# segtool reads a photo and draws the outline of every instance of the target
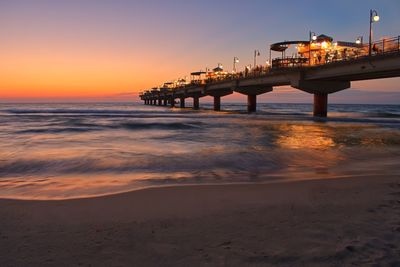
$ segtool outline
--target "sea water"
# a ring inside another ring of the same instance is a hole
[[[202,104],[202,110],[183,109],[152,106],[146,106],[141,103],[82,103],[78,104],[0,104],[0,198],[25,199],[62,199],[92,197],[129,191],[148,187],[195,184],[262,183],[276,181],[311,179],[321,179],[394,175],[400,177],[400,105],[329,105],[329,118],[317,119],[312,116],[312,104],[258,104],[258,113],[247,114],[245,104],[223,104],[223,112],[213,112],[211,104]]]

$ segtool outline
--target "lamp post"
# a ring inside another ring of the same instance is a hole
[[[372,52],[372,42],[373,34],[372,25],[374,22],[378,22],[380,19],[380,18],[376,10],[372,10],[371,8],[370,13],[370,24],[369,41],[369,56],[371,56]]]
[[[236,73],[236,63],[239,63],[239,61],[238,57],[234,57],[233,62],[233,72]]]
[[[255,50],[254,53],[254,69],[256,66],[257,60],[257,56],[258,56],[262,55],[260,54],[259,50]]]
[[[270,45],[269,52],[269,61],[272,67],[272,52],[271,47]]]
[[[312,42],[317,40],[317,36],[315,32],[310,31],[309,38],[309,65],[311,65],[311,48]]]

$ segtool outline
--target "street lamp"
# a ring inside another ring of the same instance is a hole
[[[369,41],[369,56],[371,56],[372,52],[372,40],[373,36],[372,24],[379,21],[380,19],[380,18],[376,10],[372,10],[371,8],[370,13],[370,24]]]
[[[234,57],[233,62],[233,72],[236,73],[236,63],[239,63],[239,61],[238,57]]]
[[[257,56],[260,56],[261,55],[259,51],[260,50],[255,50],[254,53],[254,69],[256,66],[257,58],[256,60]]]
[[[309,38],[309,65],[311,65],[311,46],[312,42],[317,40],[317,36],[315,32],[310,31]]]

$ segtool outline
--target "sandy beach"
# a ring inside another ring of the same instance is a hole
[[[28,201],[0,200],[0,266],[300,266],[400,266],[400,176],[303,181],[266,184],[186,186],[147,189],[118,195],[87,199],[59,201]]]

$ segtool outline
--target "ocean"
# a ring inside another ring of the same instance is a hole
[[[202,110],[185,109],[151,106],[146,106],[141,103],[82,103],[77,104],[0,104],[0,198],[17,199],[68,199],[90,197],[126,192],[147,187],[198,184],[251,183],[263,183],[275,181],[361,177],[380,175],[400,175],[400,105],[329,105],[329,119],[312,118],[312,104],[258,104],[259,112],[247,115],[245,104],[223,103],[221,112],[213,112],[210,104],[201,103]]]

